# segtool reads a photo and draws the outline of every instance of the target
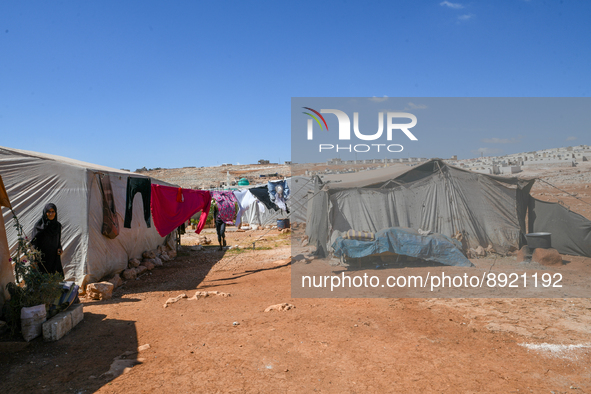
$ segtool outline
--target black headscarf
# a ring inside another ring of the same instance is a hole
[[[57,208],[55,204],[49,203],[44,207],[43,212],[42,218],[38,220],[34,227],[32,238],[34,239],[40,234],[45,232],[52,235],[61,234],[61,225],[58,220]],[[47,213],[51,208],[56,212],[55,216],[53,220],[49,220],[47,217]]]

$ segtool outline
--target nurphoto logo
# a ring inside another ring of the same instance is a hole
[[[313,140],[314,136],[314,120],[322,131],[325,127],[328,132],[328,124],[322,114],[333,114],[337,117],[338,123],[338,141],[351,140],[351,124],[349,116],[343,111],[335,109],[321,109],[320,112],[308,107],[302,107],[311,112],[302,112],[310,117],[307,121],[307,140]],[[386,112],[386,141],[392,141],[393,137],[393,131],[398,130],[402,131],[410,140],[414,141],[418,140],[413,133],[409,130],[417,124],[417,119],[415,115],[405,112]],[[364,153],[375,149],[378,153],[382,147],[389,152],[400,152],[404,149],[402,145],[398,144],[372,143],[374,144],[360,144],[350,145],[319,144],[319,152],[326,150],[346,151]],[[378,131],[372,134],[365,134],[360,131],[359,126],[359,112],[353,112],[353,131],[357,139],[365,141],[376,141],[382,137],[384,130],[384,112],[378,112]],[[394,119],[409,119],[411,123],[395,123]]]

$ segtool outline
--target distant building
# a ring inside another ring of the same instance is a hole
[[[268,160],[262,159],[258,161],[258,164],[268,164],[271,162]]]

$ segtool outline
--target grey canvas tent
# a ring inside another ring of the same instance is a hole
[[[487,246],[491,244],[497,251],[503,253],[520,247],[526,232],[525,220],[530,189],[534,181],[491,176],[471,172],[451,166],[440,160],[434,159],[418,166],[379,169],[374,177],[371,172],[354,175],[357,179],[326,183],[318,182],[315,194],[309,203],[307,231],[311,244],[317,245],[320,253],[325,254],[330,251],[330,246],[338,234],[350,230],[375,232],[392,227],[404,227],[440,233],[450,237],[461,231],[464,235],[468,247]]]
[[[331,253],[331,246],[340,233],[350,230],[375,232],[392,227],[405,227],[440,233],[452,238],[457,232],[463,233],[468,248],[493,246],[496,252],[503,253],[517,249],[526,243],[525,234],[529,232],[552,232],[552,247],[562,253],[591,257],[591,221],[555,203],[542,202],[531,197],[530,191],[535,179],[520,179],[513,177],[501,177],[477,173],[451,166],[436,158],[423,164],[412,167],[405,166],[389,167],[342,177],[340,182],[333,177],[331,183],[316,179],[314,195],[309,201],[306,230],[311,245],[316,245],[320,255]]]
[[[0,147],[0,172],[13,208],[25,231],[30,235],[35,223],[41,216],[44,205],[50,202],[55,203],[58,208],[58,219],[62,225],[62,244],[64,251],[62,258],[66,279],[75,280],[77,284],[83,285],[126,268],[129,258],[139,258],[143,251],[153,249],[166,241],[157,232],[153,224],[148,228],[144,218],[142,197],[139,193],[134,195],[131,228],[124,228],[127,182],[128,177],[148,178],[139,174],[52,155]],[[109,175],[119,224],[120,234],[111,240],[102,234],[103,213],[102,196],[98,179],[103,174]],[[14,253],[17,239],[10,210],[2,208],[9,248]],[[166,183],[153,179],[154,183],[162,184]]]

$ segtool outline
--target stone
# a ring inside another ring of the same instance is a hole
[[[113,284],[113,289],[115,289],[123,284],[123,281],[118,273],[114,277],[106,281]]]
[[[149,271],[150,270],[154,269],[155,265],[155,264],[150,261],[150,260],[146,260],[142,262],[141,265],[146,267]]]
[[[562,258],[560,254],[557,250],[552,248],[546,249],[540,248],[536,248],[533,252],[532,257],[532,261],[533,261],[545,266],[561,266],[563,263]]]
[[[135,269],[135,268],[131,269],[128,269],[123,271],[122,275],[124,280],[132,280],[136,278],[137,276]]]
[[[252,225],[250,229],[253,230],[258,230],[259,226],[257,225]]]
[[[292,309],[296,308],[295,307],[294,305],[286,303],[282,303],[280,304],[272,305],[268,307],[264,310],[264,312],[277,311],[286,311]]]
[[[190,248],[192,252],[193,251],[201,251],[205,249],[202,246],[198,245],[196,246],[194,246]]]
[[[72,317],[68,309],[66,311],[59,313],[55,316],[49,320],[43,323],[43,336],[44,340],[49,341],[55,341],[60,339],[69,332],[72,328]]]
[[[201,298],[205,298],[211,296],[231,297],[230,296],[232,295],[230,293],[226,293],[217,291],[197,291],[193,297],[190,299],[194,299],[197,300]]]
[[[114,287],[112,283],[108,282],[99,282],[97,283],[92,283],[87,285],[86,289],[87,297],[97,300],[102,300],[111,299],[113,290]]]
[[[527,245],[524,245],[521,249],[517,251],[516,256],[517,263],[518,262],[522,262],[526,261],[527,262],[531,261],[532,254]]]
[[[148,344],[143,345],[138,347],[138,352],[144,351],[145,350],[150,349],[150,345]]]
[[[477,257],[484,257],[486,256],[486,252],[484,248],[483,247],[479,245],[474,251],[475,251]]]
[[[165,301],[164,308],[167,308],[169,304],[175,303],[179,301],[184,298],[187,298],[187,295],[183,293],[183,294],[173,298],[169,298],[166,302]]]
[[[83,304],[75,304],[65,311],[58,314],[43,324],[43,338],[47,341],[53,341],[58,340],[68,333],[70,330],[82,321],[84,317],[83,310]]]
[[[492,244],[489,244],[487,248],[485,250],[487,254],[489,254],[496,253],[494,249]]]
[[[159,245],[156,250],[158,255],[159,254],[160,254],[166,250],[166,247],[163,245]]]
[[[142,265],[133,269],[136,271],[136,277],[138,277],[147,271],[148,271],[148,268],[146,266]]]
[[[72,327],[74,327],[84,319],[83,304],[79,303],[81,304],[75,304],[73,305],[67,310],[64,312],[68,312],[71,314],[72,322]]]
[[[159,267],[163,265],[163,261],[160,258],[156,257],[156,258],[152,260],[152,261],[154,265]]]
[[[156,253],[155,255],[154,251],[147,251],[143,253],[142,256],[145,259],[154,259],[156,257]]]
[[[291,233],[291,229],[290,228],[287,228],[283,229],[280,231],[282,234],[286,234]]]
[[[172,249],[171,250],[167,250],[166,252],[169,256],[171,259],[175,259],[177,257],[177,253],[176,250]]]
[[[128,265],[129,268],[134,268],[140,265],[140,261],[138,259],[134,258],[133,258],[129,260]]]
[[[160,258],[162,262],[167,262],[171,260],[167,252],[163,252],[159,257]]]

